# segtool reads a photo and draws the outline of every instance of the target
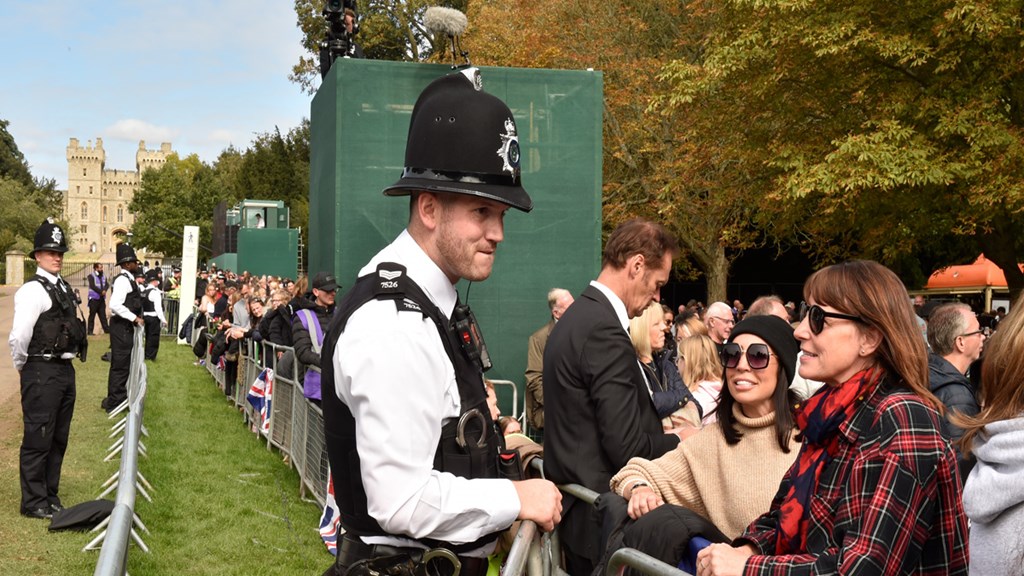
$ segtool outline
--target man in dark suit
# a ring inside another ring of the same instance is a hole
[[[680,439],[674,431],[664,432],[652,401],[650,392],[628,333],[629,319],[642,313],[651,302],[659,299],[661,287],[666,283],[677,248],[677,240],[660,225],[646,220],[633,220],[620,225],[609,238],[603,253],[602,269],[597,280],[592,282],[552,329],[544,354],[543,377],[545,404],[545,473],[554,483],[576,483],[601,493],[609,491],[609,479],[633,457],[656,458],[674,448]],[[563,501],[563,520],[560,531],[570,575],[590,574],[603,548],[599,515],[593,507],[568,495]]]

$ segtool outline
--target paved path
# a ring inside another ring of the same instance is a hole
[[[10,403],[20,404],[20,387],[19,376],[13,365],[8,341],[14,313],[14,294],[18,287],[2,285],[0,289],[0,406],[6,406]],[[11,423],[0,420],[0,431],[5,438]],[[19,413],[14,429],[20,431],[21,418]]]

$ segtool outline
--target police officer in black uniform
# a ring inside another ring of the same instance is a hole
[[[561,495],[547,480],[518,480],[519,466],[502,467],[506,455],[487,406],[482,372],[491,366],[477,325],[467,307],[458,303],[454,285],[460,278],[478,282],[490,276],[496,246],[503,238],[503,217],[510,206],[528,212],[533,202],[520,183],[518,139],[512,113],[501,100],[482,91],[478,70],[469,68],[434,81],[421,94],[412,112],[403,177],[384,194],[411,197],[409,227],[360,271],[358,281],[337,307],[324,344],[321,365],[326,444],[337,491],[336,496],[346,533],[339,543],[333,574],[352,576],[379,573],[393,574],[484,575],[496,536],[518,518],[535,521],[542,529],[552,530],[561,517]]]
[[[69,285],[59,276],[64,253],[68,250],[63,230],[49,218],[36,231],[33,250],[29,255],[39,263],[36,274],[15,293],[15,312],[9,341],[15,367],[20,374],[24,435],[20,451],[21,514],[33,518],[49,518],[62,508],[59,492],[61,469],[68,442],[76,395],[75,374],[72,359],[79,354],[85,360],[85,321],[78,317],[78,303]]]
[[[135,279],[135,274],[140,268],[134,249],[125,242],[116,246],[117,264],[121,267],[121,271],[111,282],[112,290],[110,300],[111,319],[110,324],[111,355],[108,379],[108,393],[101,403],[101,407],[110,413],[127,399],[127,384],[129,377],[132,350],[134,341],[134,326],[144,326],[142,293]]]

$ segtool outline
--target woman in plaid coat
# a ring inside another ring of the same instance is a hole
[[[769,511],[753,522],[732,544],[715,544],[698,555],[698,576],[821,574],[862,575],[949,575],[968,574],[968,533],[955,454],[939,428],[940,403],[928,391],[926,352],[903,284],[893,272],[872,261],[851,261],[822,269],[810,277],[803,290],[809,311],[794,332],[802,351],[799,372],[806,379],[826,382],[826,386],[798,407],[797,419],[802,438],[801,450],[781,484]]]

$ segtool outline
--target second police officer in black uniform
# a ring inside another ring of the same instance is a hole
[[[555,485],[545,480],[513,481],[498,474],[501,439],[490,419],[482,373],[490,364],[471,313],[458,303],[454,284],[460,279],[480,282],[490,275],[497,244],[503,240],[503,217],[510,207],[529,212],[533,202],[520,183],[518,139],[512,113],[501,100],[482,91],[477,70],[470,68],[434,81],[420,94],[411,117],[404,176],[384,194],[411,197],[408,228],[359,272],[359,280],[338,305],[322,350],[323,404],[327,447],[345,534],[339,545],[333,574],[352,576],[377,573],[451,575],[459,561],[462,575],[483,575],[497,534],[517,519],[533,520],[544,530],[552,530],[561,517],[561,497]],[[430,557],[437,558],[428,571],[423,568]]]
[[[110,413],[127,399],[127,385],[129,377],[131,357],[134,340],[134,327],[144,325],[142,295],[134,276],[140,265],[133,248],[124,242],[116,246],[117,263],[121,268],[121,272],[111,281],[110,314],[110,366],[108,378],[108,394],[101,403],[101,407]]]
[[[67,245],[63,230],[49,218],[36,231],[33,250],[30,254],[38,263],[37,273],[15,293],[15,311],[9,341],[14,364],[20,375],[24,436],[20,451],[21,514],[33,518],[50,518],[53,513],[62,509],[59,486],[63,461],[68,442],[76,395],[75,374],[72,360],[77,354],[85,361],[86,341],[85,321],[78,317],[78,303],[70,287],[59,275]]]

